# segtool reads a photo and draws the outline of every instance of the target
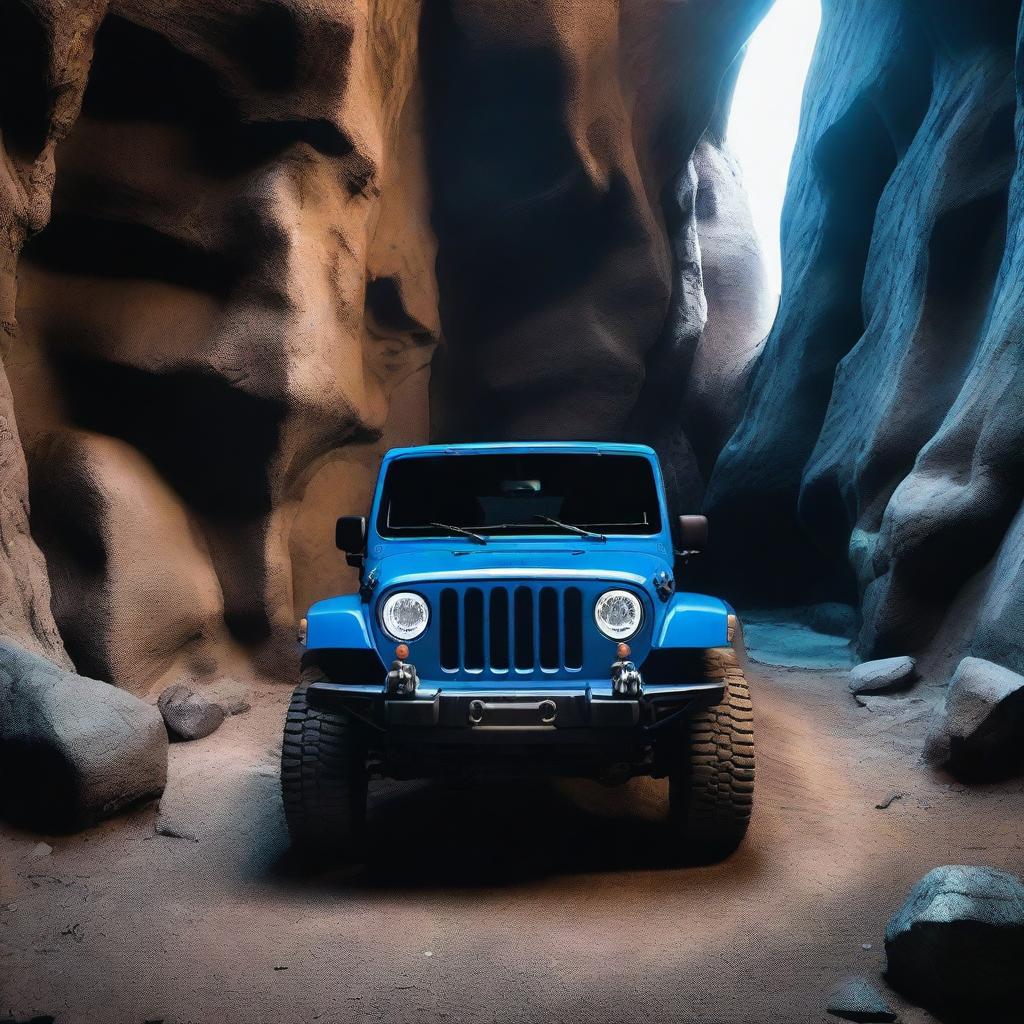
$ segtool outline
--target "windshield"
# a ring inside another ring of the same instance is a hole
[[[395,460],[387,470],[376,527],[381,536],[463,536],[478,540],[508,534],[553,534],[599,538],[605,533],[653,535],[660,531],[661,519],[657,488],[651,463],[644,457],[627,455],[502,453],[498,454],[425,456]]]

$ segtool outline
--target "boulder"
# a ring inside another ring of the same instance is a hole
[[[902,656],[864,662],[856,666],[851,670],[849,678],[849,688],[853,694],[866,694],[875,695],[893,692],[909,688],[918,679],[915,660],[910,657]]]
[[[825,1009],[829,1014],[845,1020],[857,1022],[893,1022],[898,1018],[874,986],[862,977],[855,977],[847,980],[832,992]]]
[[[195,740],[210,735],[222,724],[226,716],[225,709],[204,695],[179,682],[167,687],[159,696],[157,705],[172,738],[183,740]]]
[[[0,807],[7,818],[48,831],[80,829],[137,801],[159,795],[166,784],[167,736],[159,714],[150,704],[115,686],[66,671],[4,639],[0,639]]]
[[[969,1020],[1002,1019],[1001,1012],[1024,997],[1024,885],[1017,876],[987,867],[945,866],[935,868],[915,884],[902,908],[891,918],[886,930],[887,980],[897,991],[942,1015],[953,1014]]]
[[[970,778],[994,778],[1014,773],[1024,768],[1024,676],[983,659],[967,657],[960,662],[949,685],[944,708],[926,741],[923,760],[934,767],[946,766],[957,775]]]

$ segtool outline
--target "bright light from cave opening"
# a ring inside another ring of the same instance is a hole
[[[781,287],[780,220],[790,163],[798,129],[803,89],[821,19],[820,0],[777,0],[749,41],[747,51],[738,78],[728,128],[728,141],[741,165],[755,226],[764,253],[769,285],[777,295]]]

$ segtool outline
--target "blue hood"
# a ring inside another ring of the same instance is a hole
[[[653,544],[631,546],[622,540],[605,543],[584,540],[580,545],[566,544],[564,538],[559,538],[560,543],[528,545],[520,541],[512,545],[494,542],[486,546],[432,545],[431,550],[397,551],[367,565],[367,573],[373,572],[378,589],[409,584],[417,580],[468,579],[483,577],[526,578],[536,579],[549,575],[553,578],[599,578],[631,584],[653,593],[653,577],[662,572],[672,573],[672,563],[666,555],[657,552]]]

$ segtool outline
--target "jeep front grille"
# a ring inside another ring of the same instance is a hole
[[[442,668],[449,671],[500,673],[513,669],[522,672],[581,668],[583,663],[582,596],[579,588],[520,584],[512,586],[470,587],[461,592],[451,587],[441,590],[438,613],[439,627],[439,660]]]

